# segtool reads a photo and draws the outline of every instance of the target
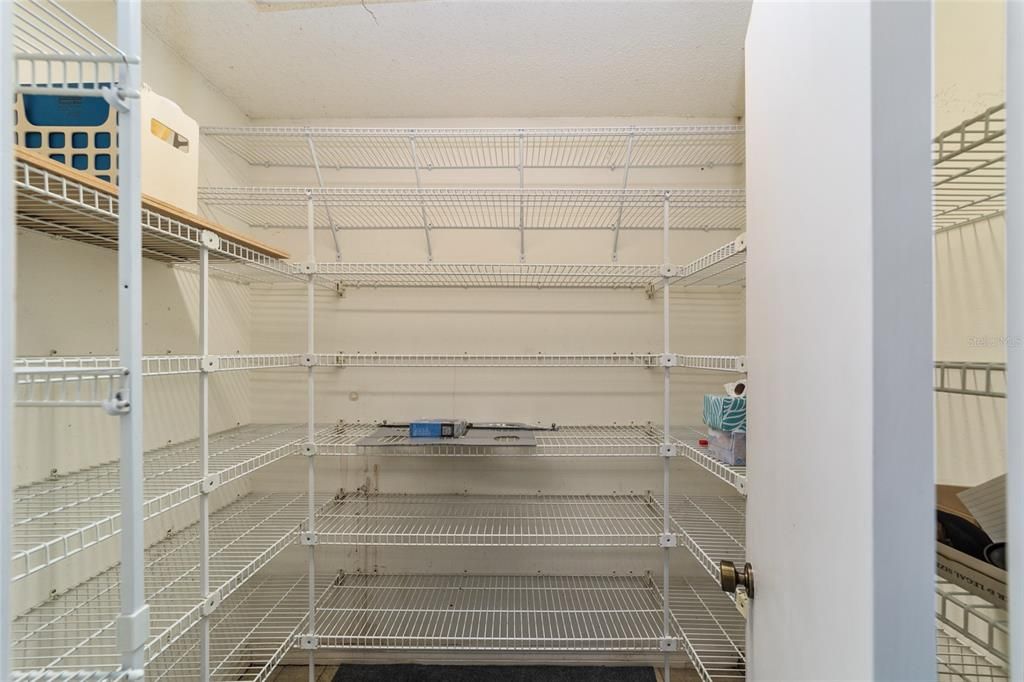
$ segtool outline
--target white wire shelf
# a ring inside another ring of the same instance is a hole
[[[66,474],[54,472],[50,479],[17,488],[14,495],[15,512],[12,563],[13,580],[17,580],[46,568],[120,533],[120,466],[117,460]],[[223,485],[284,457],[297,453],[306,439],[306,425],[246,425],[215,434],[210,437],[210,470]],[[148,451],[144,457],[145,495],[144,518],[148,519],[199,497],[202,482],[197,439]]]
[[[626,189],[454,189],[332,188],[269,187],[249,188],[200,187],[198,199],[208,207],[221,209],[251,226],[279,229],[307,229],[309,198],[313,199],[316,227],[340,229],[440,229],[529,230],[541,229],[606,230],[663,230],[663,203],[667,195],[670,204],[669,223],[671,229],[743,231],[745,223],[745,195],[742,189],[688,189],[670,190]]]
[[[1009,660],[1009,614],[1003,609],[951,582],[938,578],[936,584],[936,611],[940,629],[944,629],[951,635],[965,642],[969,642],[982,653],[1005,668]]]
[[[19,366],[16,359],[15,374],[15,405],[31,407],[59,406],[64,407],[95,407],[110,405],[112,410],[116,395],[124,386],[128,370],[120,365],[120,358],[113,358],[114,362],[105,368],[99,362],[95,368],[81,367],[35,366],[31,365]]]
[[[320,648],[351,648],[437,650],[600,651],[657,652],[662,635],[662,596],[650,576],[534,576],[428,575],[382,575],[344,574],[327,591],[317,606],[317,633]]]
[[[317,264],[318,278],[344,288],[391,288],[406,287],[469,288],[569,288],[646,289],[661,282],[660,265],[578,264],[436,263],[363,263],[323,262]]]
[[[719,589],[718,585],[708,580],[695,579],[691,580],[672,580],[669,590],[669,602],[673,617],[681,633],[680,644],[703,682],[718,682],[724,680],[745,680],[745,619],[737,610],[734,603]]]
[[[138,63],[138,55],[129,56],[53,0],[19,0],[13,3],[13,19],[12,32],[18,92],[52,94],[58,87],[62,93],[72,88],[75,96],[102,96],[102,89],[117,88],[120,64]]]
[[[357,545],[532,546],[657,547],[662,530],[662,505],[649,495],[456,495],[342,493],[335,502],[322,510],[317,521],[318,538],[321,544]]]
[[[678,284],[685,286],[707,286],[722,287],[739,286],[745,284],[745,266],[747,255],[746,238],[744,234],[721,247],[679,269],[678,279],[669,280],[673,285]]]
[[[665,168],[743,164],[744,156],[744,128],[738,125],[542,128],[445,128],[205,127],[200,130],[252,165],[344,169],[546,169],[569,168],[584,169]]]
[[[266,682],[292,645],[293,637],[307,621],[308,611],[307,576],[296,577],[269,576],[253,578],[222,603],[211,617],[210,636],[210,680],[217,682]],[[200,682],[200,644],[197,630],[192,630],[187,636],[178,640],[146,667],[147,680],[193,680]],[[317,577],[317,596],[321,594],[335,580],[333,575]]]
[[[652,368],[661,366],[662,355],[650,353],[594,354],[521,354],[517,355],[449,354],[392,354],[370,353],[336,353],[318,355],[318,363],[323,366],[350,367],[482,367],[496,368],[507,367],[612,367]],[[745,357],[739,356],[681,355],[670,354],[668,361],[675,367],[716,371],[745,372]]]
[[[1002,215],[1005,210],[1005,177],[1006,173],[1005,150],[1005,104],[999,104],[937,136],[933,142],[933,218],[935,231],[941,232],[981,220]]]
[[[24,679],[32,679],[33,671],[47,670],[48,675],[81,671],[116,672],[120,661],[117,645],[117,623],[119,612],[119,567],[114,567],[27,612],[13,622],[13,653],[15,670],[24,671]],[[211,593],[224,600],[293,541],[296,529],[307,516],[306,494],[270,494],[244,496],[210,516],[210,571]],[[147,661],[151,661],[185,636],[199,620],[204,598],[200,598],[198,525],[193,525],[151,546],[145,553],[145,584],[150,612],[150,637],[146,646]]]
[[[122,385],[127,370],[120,366],[120,358],[115,356],[49,356],[45,357],[24,357],[15,359],[15,403],[20,406],[97,406],[110,399]],[[298,354],[231,354],[203,356],[193,355],[159,355],[143,357],[143,376],[149,377],[194,374],[201,372],[234,371],[296,367],[302,366],[303,356]]]
[[[700,440],[707,438],[704,427],[696,427],[683,430],[682,436],[673,439],[679,447],[680,454],[721,480],[735,488],[742,495],[746,495],[747,481],[745,466],[737,466],[725,464],[715,457],[707,446],[700,446]]]
[[[980,653],[968,642],[940,626],[937,630],[937,679],[941,682],[982,682],[1010,680],[1006,667],[995,659]]]
[[[1006,398],[1006,362],[973,362],[937,361],[934,363],[935,373],[934,391],[940,392],[976,396],[999,398]]]
[[[740,566],[746,561],[745,536],[746,528],[745,499],[740,497],[712,496],[671,496],[669,502],[670,515],[682,545],[689,550],[717,584],[721,579],[719,564],[720,560],[729,560]]]
[[[118,229],[118,199],[115,186],[108,191],[73,179],[19,158],[15,164],[15,180],[17,207],[16,219],[18,227],[78,242],[116,250]],[[163,213],[143,207],[141,214],[143,256],[156,261],[193,267],[202,244],[203,228],[177,220],[171,212]],[[298,274],[294,265],[262,253],[241,242],[221,236],[218,247],[210,250],[211,272],[242,282],[306,281],[305,275]]]
[[[463,445],[427,445],[416,447],[404,447],[391,450],[358,446],[356,442],[376,431],[376,424],[342,423],[320,431],[317,441],[318,454],[330,456],[361,456],[366,455],[391,457],[398,456],[484,456],[509,457],[520,456],[543,457],[661,457],[659,450],[662,442],[661,430],[649,424],[599,426],[559,426],[556,431],[535,431],[536,446],[531,448],[473,446]]]

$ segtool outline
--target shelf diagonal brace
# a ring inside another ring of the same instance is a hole
[[[433,258],[432,245],[430,231],[431,227],[427,215],[425,201],[421,193],[419,203],[427,250],[428,262],[433,262]],[[422,190],[420,170],[417,153],[416,138],[413,134],[409,139],[411,157],[415,174],[416,186],[417,190]]]
[[[519,260],[522,264],[526,260],[525,253],[525,210],[523,193],[525,180],[524,175],[525,160],[524,155],[524,141],[525,131],[520,128],[517,138],[517,166],[520,192],[518,210],[518,225],[520,241],[520,249]]]
[[[315,142],[311,130],[307,128],[307,140],[318,183],[320,189],[324,189],[324,185],[321,168],[318,159]],[[340,262],[342,257],[338,235],[338,229],[333,219],[329,203],[325,202],[324,206],[336,253],[336,260]]]
[[[612,262],[618,262],[618,251],[620,230],[624,211],[625,195],[625,191],[628,185],[635,133],[631,131],[628,137],[622,187],[623,195],[620,199],[614,231],[613,243]]]

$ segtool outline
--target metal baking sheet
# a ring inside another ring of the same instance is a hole
[[[467,455],[479,450],[484,455],[488,451],[492,451],[496,454],[513,454],[513,450],[534,450],[536,446],[535,432],[528,429],[495,429],[471,428],[466,435],[458,438],[411,438],[408,434],[408,427],[382,426],[369,435],[357,441],[356,445],[359,450],[370,454],[387,450],[409,450],[409,454],[416,454],[415,450],[428,450],[435,452],[439,449],[453,450],[453,454],[463,454],[459,451],[465,450]]]

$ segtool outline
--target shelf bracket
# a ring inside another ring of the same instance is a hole
[[[319,648],[319,638],[315,636],[305,635],[298,638],[298,648],[305,650],[314,650]]]
[[[302,450],[302,454],[310,457],[318,455],[318,447],[315,443],[311,442],[303,443]]]
[[[300,535],[300,544],[304,546],[316,546],[318,543],[318,537],[316,533],[306,532],[302,532]]]
[[[421,194],[420,199],[420,209],[426,244],[428,262],[433,262],[433,257],[431,237],[430,232],[431,226],[428,219],[426,209],[425,202]],[[415,135],[409,137],[411,157],[415,174],[416,184],[417,191],[422,189],[421,183],[420,168],[417,154],[416,139]]]
[[[221,485],[220,476],[219,474],[212,474],[205,477],[200,484],[200,493],[203,495],[209,495]]]
[[[118,390],[109,398],[102,401],[101,406],[108,415],[114,416],[118,416],[126,414],[130,412],[130,400],[129,389],[126,387]]]
[[[673,548],[678,546],[678,538],[676,534],[672,533],[664,533],[659,536],[659,547],[664,548]]]
[[[117,617],[117,642],[119,651],[124,652],[136,651],[145,645],[148,640],[150,622],[148,605],[144,605],[131,615],[121,615]]]
[[[211,373],[217,371],[219,368],[219,356],[213,355],[202,356],[200,360],[200,371],[203,373]]]
[[[672,443],[664,443],[659,446],[659,455],[663,457],[675,457],[678,453],[678,449],[676,444]]]
[[[678,354],[670,353],[663,353],[659,355],[659,366],[665,368],[677,367],[679,364],[679,358]]]
[[[213,614],[220,604],[221,602],[221,597],[219,592],[213,592],[206,597],[200,608],[201,616],[204,617],[208,617]]]
[[[201,241],[204,248],[215,250],[220,249],[221,244],[221,240],[219,235],[211,230],[203,230],[201,234]]]
[[[679,650],[677,638],[669,637],[664,637],[659,639],[659,650],[666,653],[675,652]]]
[[[322,174],[311,129],[307,128],[307,138],[311,156],[320,189],[324,189]],[[341,261],[342,259],[338,234],[338,229],[334,221],[330,208],[329,203],[325,202],[324,206],[333,240],[336,253],[336,260]]]
[[[612,261],[614,263],[618,262],[618,255],[619,237],[624,209],[625,195],[624,193],[627,187],[631,165],[633,147],[635,135],[635,131],[631,131],[627,140],[626,157],[624,167],[624,174],[622,186],[623,195],[620,199],[614,231]]]

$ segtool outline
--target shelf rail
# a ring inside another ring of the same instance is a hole
[[[138,67],[141,55],[123,32],[118,35],[118,45],[113,44],[53,0],[18,0],[14,4],[11,22],[17,83],[14,90],[28,94],[53,94],[57,91],[74,90],[74,96],[102,97],[120,109],[125,98],[139,98],[139,85],[123,67]],[[125,9],[121,6],[119,16]]]
[[[1006,398],[1007,367],[1005,362],[974,362],[936,361],[934,365],[935,369],[935,381],[934,390],[937,392],[997,398]]]
[[[488,368],[517,367],[546,367],[577,368],[596,367],[619,368],[679,368],[723,372],[745,372],[745,356],[728,356],[639,353],[583,354],[511,354],[507,355],[457,354],[324,353],[315,355],[320,366],[349,367],[471,367]]]

